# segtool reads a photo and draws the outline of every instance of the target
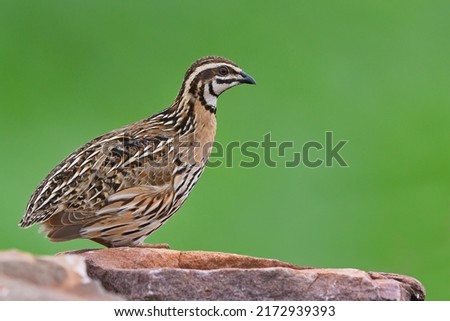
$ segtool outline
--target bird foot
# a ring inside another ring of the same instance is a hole
[[[136,247],[141,248],[147,248],[164,249],[170,249],[170,245],[166,243],[148,244],[150,243],[143,243],[139,245]]]

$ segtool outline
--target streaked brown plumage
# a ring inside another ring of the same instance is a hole
[[[25,215],[20,222],[20,227],[28,227],[37,223],[42,224],[42,230],[51,241],[63,241],[79,238],[89,239],[109,247],[126,246],[135,246],[141,244],[148,235],[158,228],[178,210],[189,194],[202,172],[209,156],[216,130],[216,119],[215,115],[217,98],[222,92],[234,86],[244,83],[254,84],[256,82],[231,61],[220,57],[205,57],[196,61],[187,71],[181,88],[173,104],[162,112],[94,139],[71,154],[50,172],[33,194],[28,204]]]

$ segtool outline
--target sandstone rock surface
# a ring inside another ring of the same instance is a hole
[[[179,251],[167,249],[141,248],[118,248],[114,249],[85,250],[62,254],[52,257],[40,257],[16,251],[0,252],[0,300],[116,300],[120,299],[139,300],[425,300],[425,290],[420,282],[410,277],[391,273],[367,272],[355,269],[323,269],[297,266],[276,260],[216,252],[194,251]]]
[[[0,252],[0,300],[118,300],[120,297],[106,292],[102,287],[99,282],[93,280],[87,276],[85,263],[82,257],[74,255],[68,255],[53,257],[37,257],[30,254],[14,251]]]
[[[419,281],[410,277],[390,273],[366,272],[355,269],[333,269],[305,268],[275,260],[215,252],[193,251],[180,251],[165,249],[139,248],[117,248],[97,250],[72,252],[85,258],[89,276],[100,281],[107,290],[131,300],[425,300],[425,290]]]

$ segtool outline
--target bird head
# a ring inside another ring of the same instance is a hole
[[[190,94],[197,98],[204,101],[205,104],[215,109],[217,102],[217,97],[225,91],[235,86],[242,84],[256,84],[255,80],[234,63],[227,59],[215,56],[208,56],[203,58],[202,58],[193,63],[186,73],[180,93],[182,95]]]

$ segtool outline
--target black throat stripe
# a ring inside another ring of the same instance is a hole
[[[213,88],[212,82],[210,82],[209,85],[209,93],[214,96],[217,97],[219,96],[215,93],[215,92]]]
[[[208,104],[203,104],[203,105],[205,108],[207,110],[213,114],[216,114],[216,107]]]

